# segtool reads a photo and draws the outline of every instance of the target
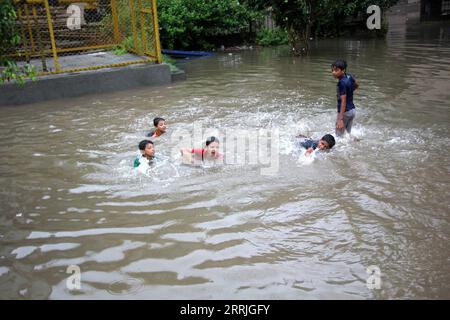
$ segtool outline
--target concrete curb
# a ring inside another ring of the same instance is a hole
[[[0,85],[0,106],[6,106],[26,104],[49,100],[82,96],[82,95],[124,90],[145,86],[164,85],[172,82],[172,77],[169,66],[165,64],[142,64],[117,68],[101,69],[91,71],[43,76],[34,81],[27,81],[24,86],[9,83]]]
[[[186,80],[186,75],[184,71],[182,70],[177,70],[179,71],[172,72],[171,75],[172,82],[176,82]]]

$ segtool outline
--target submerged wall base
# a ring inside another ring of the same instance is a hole
[[[49,100],[82,96],[82,95],[124,90],[146,86],[170,84],[172,80],[169,66],[166,64],[142,64],[140,65],[132,65],[119,68],[101,69],[90,71],[43,76],[34,81],[28,81],[22,86],[15,84],[7,83],[0,86],[0,106],[17,105],[26,104]]]

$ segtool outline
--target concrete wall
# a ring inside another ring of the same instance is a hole
[[[100,93],[130,89],[145,86],[162,85],[171,83],[171,75],[169,66],[165,64],[146,64],[142,65],[131,65],[126,67],[106,69],[101,69],[93,71],[65,74],[52,75],[40,77],[35,81],[27,81],[23,87],[16,84],[6,84],[0,85],[0,106],[27,104],[42,101],[56,99],[76,97],[88,94]]]
[[[389,22],[390,25],[395,24],[404,23],[402,24],[409,23],[420,23],[420,19],[421,1],[419,0],[400,0],[396,5],[392,7],[388,10]]]
[[[442,7],[443,0],[421,0],[421,21],[425,21],[438,20],[448,19],[449,17],[446,13],[446,15],[443,14]]]
[[[420,20],[420,0],[408,0],[406,12],[407,16],[408,19],[413,20]]]

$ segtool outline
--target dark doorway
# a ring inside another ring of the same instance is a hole
[[[421,21],[441,20],[450,18],[450,0],[421,0]]]

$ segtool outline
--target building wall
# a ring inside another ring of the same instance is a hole
[[[421,0],[420,15],[421,21],[442,20],[450,18],[450,0]]]
[[[391,8],[390,11],[403,16],[408,23],[423,21],[440,20],[450,19],[450,0],[400,0],[397,5]]]

